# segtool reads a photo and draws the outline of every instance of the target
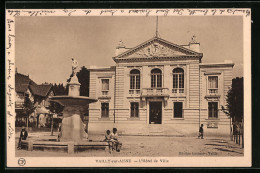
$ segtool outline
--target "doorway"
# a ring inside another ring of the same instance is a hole
[[[162,102],[150,102],[149,105],[150,109],[149,110],[150,114],[149,112],[150,115],[149,116],[149,124],[161,124],[162,122]]]

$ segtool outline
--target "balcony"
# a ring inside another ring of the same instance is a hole
[[[140,94],[140,90],[138,90],[130,89],[129,92],[130,95],[135,95],[133,94],[138,95]]]
[[[173,90],[172,88],[172,93],[175,94],[184,94],[184,89],[182,88],[174,88]]]
[[[208,89],[209,96],[210,95],[214,95],[218,94],[218,89]]]
[[[217,88],[211,88],[209,89],[208,89],[205,97],[207,100],[211,100],[212,102],[212,99],[216,99],[214,100],[218,99],[217,100],[221,97],[220,96],[219,92]]]
[[[143,88],[141,94],[142,97],[169,97],[169,89],[167,88]]]

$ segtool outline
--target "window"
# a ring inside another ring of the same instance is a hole
[[[102,95],[108,95],[109,87],[109,79],[102,79]]]
[[[210,94],[214,94],[218,93],[218,76],[208,76],[208,89]]]
[[[130,89],[133,90],[139,90],[140,88],[140,71],[136,69],[134,69],[130,71]]]
[[[131,118],[135,118],[139,117],[139,103],[137,102],[132,102],[131,105]]]
[[[183,103],[181,102],[174,102],[174,118],[183,118]]]
[[[101,111],[101,116],[102,118],[109,117],[109,103],[101,103],[101,109],[102,113]]]
[[[218,118],[218,102],[208,102],[208,118]]]
[[[153,69],[151,72],[151,87],[154,88],[161,88],[162,86],[162,73],[160,69]]]
[[[172,93],[184,93],[184,70],[180,68],[175,68],[173,71],[173,88]]]

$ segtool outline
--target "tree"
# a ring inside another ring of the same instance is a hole
[[[29,118],[31,114],[35,111],[36,107],[35,107],[33,102],[30,100],[29,95],[30,94],[25,94],[24,102],[23,107],[24,105],[24,111],[26,115],[27,123],[27,130],[29,126]]]
[[[65,107],[56,102],[52,101],[50,101],[50,104],[49,109],[52,114],[51,130],[51,135],[53,135],[53,114],[60,114],[63,110],[64,108]]]
[[[56,82],[53,86],[53,90],[56,96],[57,95],[67,95],[66,89],[67,88],[62,85],[64,84],[58,84],[57,86]]]
[[[89,70],[87,70],[87,69],[84,65],[79,72],[77,74],[78,80],[81,85],[80,86],[80,95],[83,96],[89,96]]]
[[[79,83],[81,84],[80,87],[80,96],[89,96],[89,70],[87,70],[87,69],[84,65],[79,72],[76,73],[78,74],[76,74],[78,78]],[[69,83],[72,77],[72,74],[71,74],[69,79],[66,81]],[[68,91],[68,86],[67,84],[66,91],[67,93]]]
[[[239,77],[232,79],[232,86],[228,92],[227,95],[226,100],[227,102],[226,107],[222,106],[222,110],[227,116],[232,118],[232,122],[242,122],[243,118],[244,108],[244,100],[243,95],[244,97],[243,86],[243,78],[237,78]]]
[[[233,139],[231,121],[232,119],[233,127],[233,134],[236,135],[237,135],[237,131],[239,134],[239,140],[240,138],[240,130],[238,130],[236,125],[241,124],[242,131],[243,132],[244,111],[244,100],[243,95],[244,97],[243,86],[243,78],[237,78],[239,77],[232,79],[232,86],[229,90],[226,97],[227,104],[225,106],[222,106],[222,110],[230,119],[230,134],[231,140]],[[243,148],[244,143],[244,139],[243,134],[242,132],[242,146]]]

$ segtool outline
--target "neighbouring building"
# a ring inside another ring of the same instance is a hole
[[[116,55],[112,58],[115,62],[115,66],[104,68],[90,68],[90,97],[98,99],[96,103],[90,104],[89,109],[89,120],[88,129],[90,133],[94,132],[105,133],[106,129],[111,129],[116,126],[120,133],[141,135],[145,134],[170,135],[194,135],[198,134],[200,124],[204,124],[204,130],[206,134],[230,134],[230,120],[221,110],[221,106],[226,104],[226,96],[232,82],[232,71],[234,64],[232,61],[226,61],[222,63],[202,63],[203,53],[200,52],[200,43],[197,42],[195,35],[187,45],[178,45],[165,40],[157,36],[133,48],[126,48],[122,41],[116,49]]]
[[[50,104],[49,99],[49,97],[54,95],[53,89],[51,84],[43,84],[39,85],[29,78],[29,75],[27,76],[16,72],[15,77],[15,83],[16,99],[15,103],[16,121],[16,127],[25,126],[27,125],[27,121],[28,115],[27,116],[24,110],[24,106],[25,96],[28,95],[35,108],[35,112],[30,115],[29,116],[28,123],[29,121],[29,127],[44,127],[48,124],[50,124],[50,112],[48,108]]]

